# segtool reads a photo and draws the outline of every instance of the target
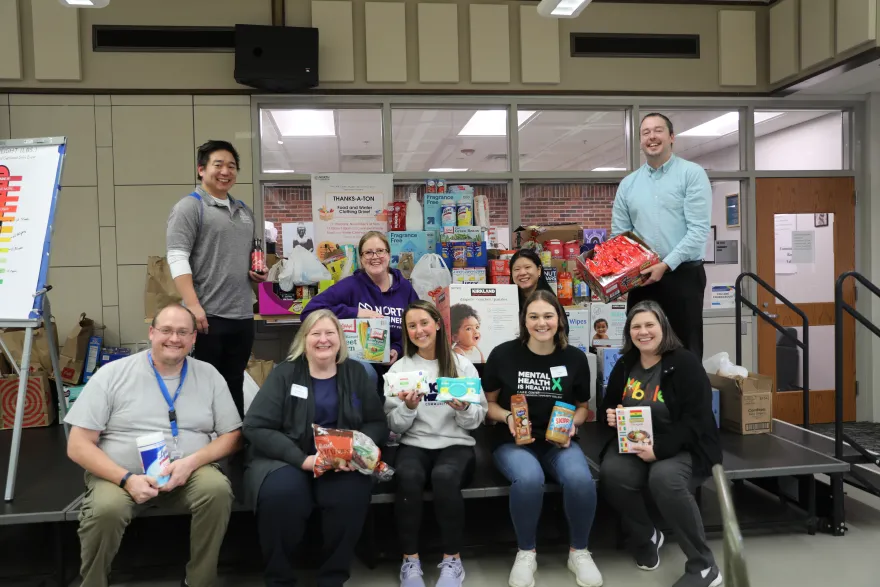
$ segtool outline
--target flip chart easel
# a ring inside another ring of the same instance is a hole
[[[19,377],[19,382],[5,493],[5,501],[13,501],[21,441],[29,368],[35,328],[45,327],[49,342],[49,352],[58,393],[59,417],[63,422],[67,412],[53,320],[47,293],[51,288],[46,282],[49,265],[49,255],[61,175],[66,147],[66,137],[49,137],[45,138],[0,140],[0,300],[0,328],[24,328],[25,335],[20,365],[14,360],[10,351],[0,338],[0,346]]]

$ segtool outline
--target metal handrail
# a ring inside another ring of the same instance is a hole
[[[741,327],[742,310],[741,306],[744,304],[788,339],[794,342],[802,351],[802,376],[803,398],[803,428],[809,430],[810,426],[809,369],[809,323],[806,314],[762,279],[752,272],[744,272],[739,275],[735,282],[735,304],[737,336],[735,337],[736,361],[737,366],[742,364],[742,343],[739,331]],[[754,304],[742,295],[741,284],[744,277],[750,277],[757,283],[799,316],[802,320],[803,342],[787,331],[766,312],[761,310]]]
[[[876,296],[880,298],[880,289],[857,271],[849,271],[840,275],[836,281],[835,288],[835,458],[843,460],[843,445],[844,439],[864,456],[868,453],[856,442],[843,433],[843,344],[844,336],[843,314],[844,310],[880,338],[880,328],[850,305],[843,300],[843,286],[847,278],[852,277],[864,286]]]
[[[722,518],[723,534],[723,545],[724,559],[722,575],[725,587],[750,587],[744,552],[743,541],[730,492],[730,486],[726,475],[721,465],[716,465],[711,469],[717,490]]]

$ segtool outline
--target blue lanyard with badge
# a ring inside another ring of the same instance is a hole
[[[183,457],[183,453],[179,449],[179,431],[175,407],[175,403],[180,394],[182,388],[184,384],[188,368],[188,361],[184,360],[183,366],[180,375],[180,380],[174,395],[172,398],[162,377],[156,368],[152,360],[151,351],[147,355],[149,363],[153,370],[159,387],[169,408],[168,414],[173,441],[173,448],[170,452],[170,460],[173,462]]]

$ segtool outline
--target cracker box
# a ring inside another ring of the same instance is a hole
[[[473,268],[452,268],[452,284],[486,284],[486,269],[481,267],[477,267]]]
[[[519,305],[517,285],[465,285],[453,284],[443,290],[436,299],[436,305],[444,320],[449,338],[455,352],[459,353],[475,363],[483,363],[495,347],[518,336]]]
[[[584,352],[588,352],[591,346],[592,324],[590,317],[591,313],[588,305],[585,309],[566,309],[565,312],[567,317],[569,328],[568,343],[578,348]]]
[[[622,346],[624,337],[624,330],[626,322],[627,304],[623,302],[614,302],[610,303],[590,303],[591,336],[592,346],[597,347]]]
[[[635,446],[644,447],[653,445],[653,431],[651,415],[651,410],[649,406],[639,406],[635,407],[616,408],[619,453],[630,453]]]
[[[416,264],[423,255],[433,251],[435,247],[435,231],[398,231],[388,233],[390,248],[390,262],[391,266],[396,268],[399,262],[401,252],[409,252],[413,253],[413,260]]]
[[[348,349],[351,358],[373,363],[390,363],[390,318],[356,318],[340,320]]]
[[[636,245],[642,250],[643,256],[642,262],[617,274],[597,276],[592,273],[589,261],[595,257],[597,250],[596,248],[582,254],[577,259],[577,267],[582,279],[588,283],[592,291],[604,302],[611,302],[630,290],[642,285],[647,278],[641,271],[660,262],[659,256],[641,239],[631,232],[625,232],[617,237]],[[605,243],[612,243],[615,239],[611,239]]]

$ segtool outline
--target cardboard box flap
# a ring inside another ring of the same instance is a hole
[[[521,237],[524,242],[530,240],[534,239],[542,243],[547,240],[557,239],[563,243],[570,241],[581,241],[583,234],[583,226],[576,224],[563,224],[559,225],[535,226],[525,226],[521,225],[514,230],[514,234],[522,233]]]

